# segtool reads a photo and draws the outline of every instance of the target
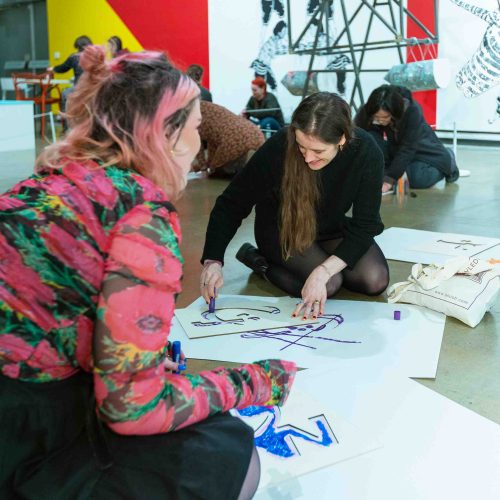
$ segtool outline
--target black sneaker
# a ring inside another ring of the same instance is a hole
[[[258,274],[264,277],[269,265],[265,257],[260,254],[257,248],[247,242],[242,245],[238,251],[236,255],[237,260],[238,260]]]

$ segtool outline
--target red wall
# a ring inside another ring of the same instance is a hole
[[[435,33],[435,24],[433,2],[432,0],[408,0],[408,9],[431,33]],[[413,92],[413,96],[422,106],[426,120],[431,125],[436,125],[436,111],[437,93],[434,89],[429,91]],[[418,47],[408,47],[407,52],[407,62],[425,59],[433,59],[433,54],[437,56],[438,45],[432,45],[422,49],[422,54]],[[429,36],[408,17],[407,33],[407,37],[427,38]]]
[[[161,50],[167,53],[176,66],[184,70],[191,64],[199,64],[205,68],[203,84],[209,87],[209,52],[208,29],[208,0],[186,0],[178,1],[150,0],[146,2],[138,0],[107,0],[109,4],[130,30],[145,50]]]

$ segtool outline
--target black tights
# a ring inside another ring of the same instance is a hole
[[[345,269],[331,277],[327,284],[327,297],[333,296],[342,286],[349,290],[368,295],[379,295],[387,288],[389,281],[389,271],[387,262],[379,246],[375,242],[358,261],[353,269]],[[305,282],[312,271],[332,255],[337,246],[341,243],[342,238],[315,242],[311,246],[303,255],[293,256],[286,261],[276,264],[264,254],[270,261],[266,276],[270,282],[292,296],[299,297]]]
[[[253,449],[252,454],[246,476],[243,483],[240,493],[237,500],[250,500],[254,495],[257,489],[259,483],[260,477],[260,460],[256,449],[254,445]]]

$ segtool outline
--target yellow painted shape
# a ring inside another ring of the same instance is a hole
[[[120,37],[124,47],[133,52],[143,50],[142,46],[120,18],[105,0],[47,0],[48,37],[49,47],[49,55],[51,66],[63,63],[69,55],[75,52],[73,45],[76,38],[83,35],[88,36],[94,44],[106,45],[109,38],[114,35]],[[69,78],[73,76],[72,71],[64,74],[57,74],[56,78]],[[60,57],[55,60],[54,53],[59,51]]]
[[[494,259],[492,258],[487,261],[491,264],[500,264],[500,259]]]

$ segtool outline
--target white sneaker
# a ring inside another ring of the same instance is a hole
[[[463,169],[459,169],[459,177],[469,177],[471,175],[471,171],[469,170]]]

